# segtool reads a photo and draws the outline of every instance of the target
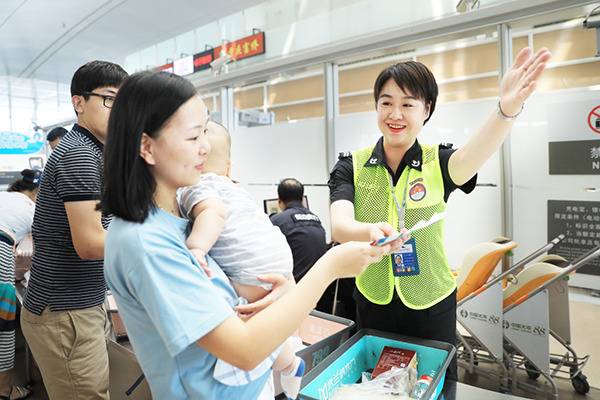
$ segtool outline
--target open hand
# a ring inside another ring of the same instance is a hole
[[[525,101],[535,90],[537,82],[544,71],[547,63],[551,57],[551,53],[547,48],[543,48],[534,55],[529,47],[524,47],[518,54],[512,67],[504,76],[500,85],[500,105],[502,110],[506,115],[511,116],[518,114],[522,107]]]

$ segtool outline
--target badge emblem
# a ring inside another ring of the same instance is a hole
[[[411,187],[409,192],[409,196],[411,200],[417,202],[422,200],[426,195],[426,187],[421,183],[417,183]]]

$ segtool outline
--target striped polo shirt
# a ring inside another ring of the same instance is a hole
[[[103,260],[82,260],[77,254],[74,247],[64,203],[80,201],[99,200],[101,196],[103,159],[103,144],[87,130],[76,124],[68,134],[63,137],[58,146],[51,154],[44,170],[38,195],[32,230],[35,251],[32,262],[31,275],[24,304],[25,308],[38,316],[47,306],[52,311],[59,311],[88,308],[102,304],[105,297],[106,284],[103,273]],[[111,217],[102,215],[102,226],[107,229]]]

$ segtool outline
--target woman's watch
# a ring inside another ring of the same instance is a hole
[[[524,106],[524,102],[521,107],[521,108],[516,114],[511,116],[506,114],[502,109],[500,99],[497,104],[497,113],[500,118],[507,121],[511,121],[517,118],[523,110]]]

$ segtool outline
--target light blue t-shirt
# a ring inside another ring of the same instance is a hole
[[[152,211],[144,223],[127,222],[119,218],[114,218],[108,230],[105,245],[104,271],[107,282],[116,300],[130,340],[142,369],[149,383],[154,400],[196,399],[257,399],[268,378],[269,373],[247,385],[241,386],[226,386],[212,378],[216,358],[198,346],[196,341],[218,326],[234,313],[232,306],[238,297],[223,272],[213,260],[208,261],[214,277],[209,279],[185,245],[187,221],[159,209]]]

